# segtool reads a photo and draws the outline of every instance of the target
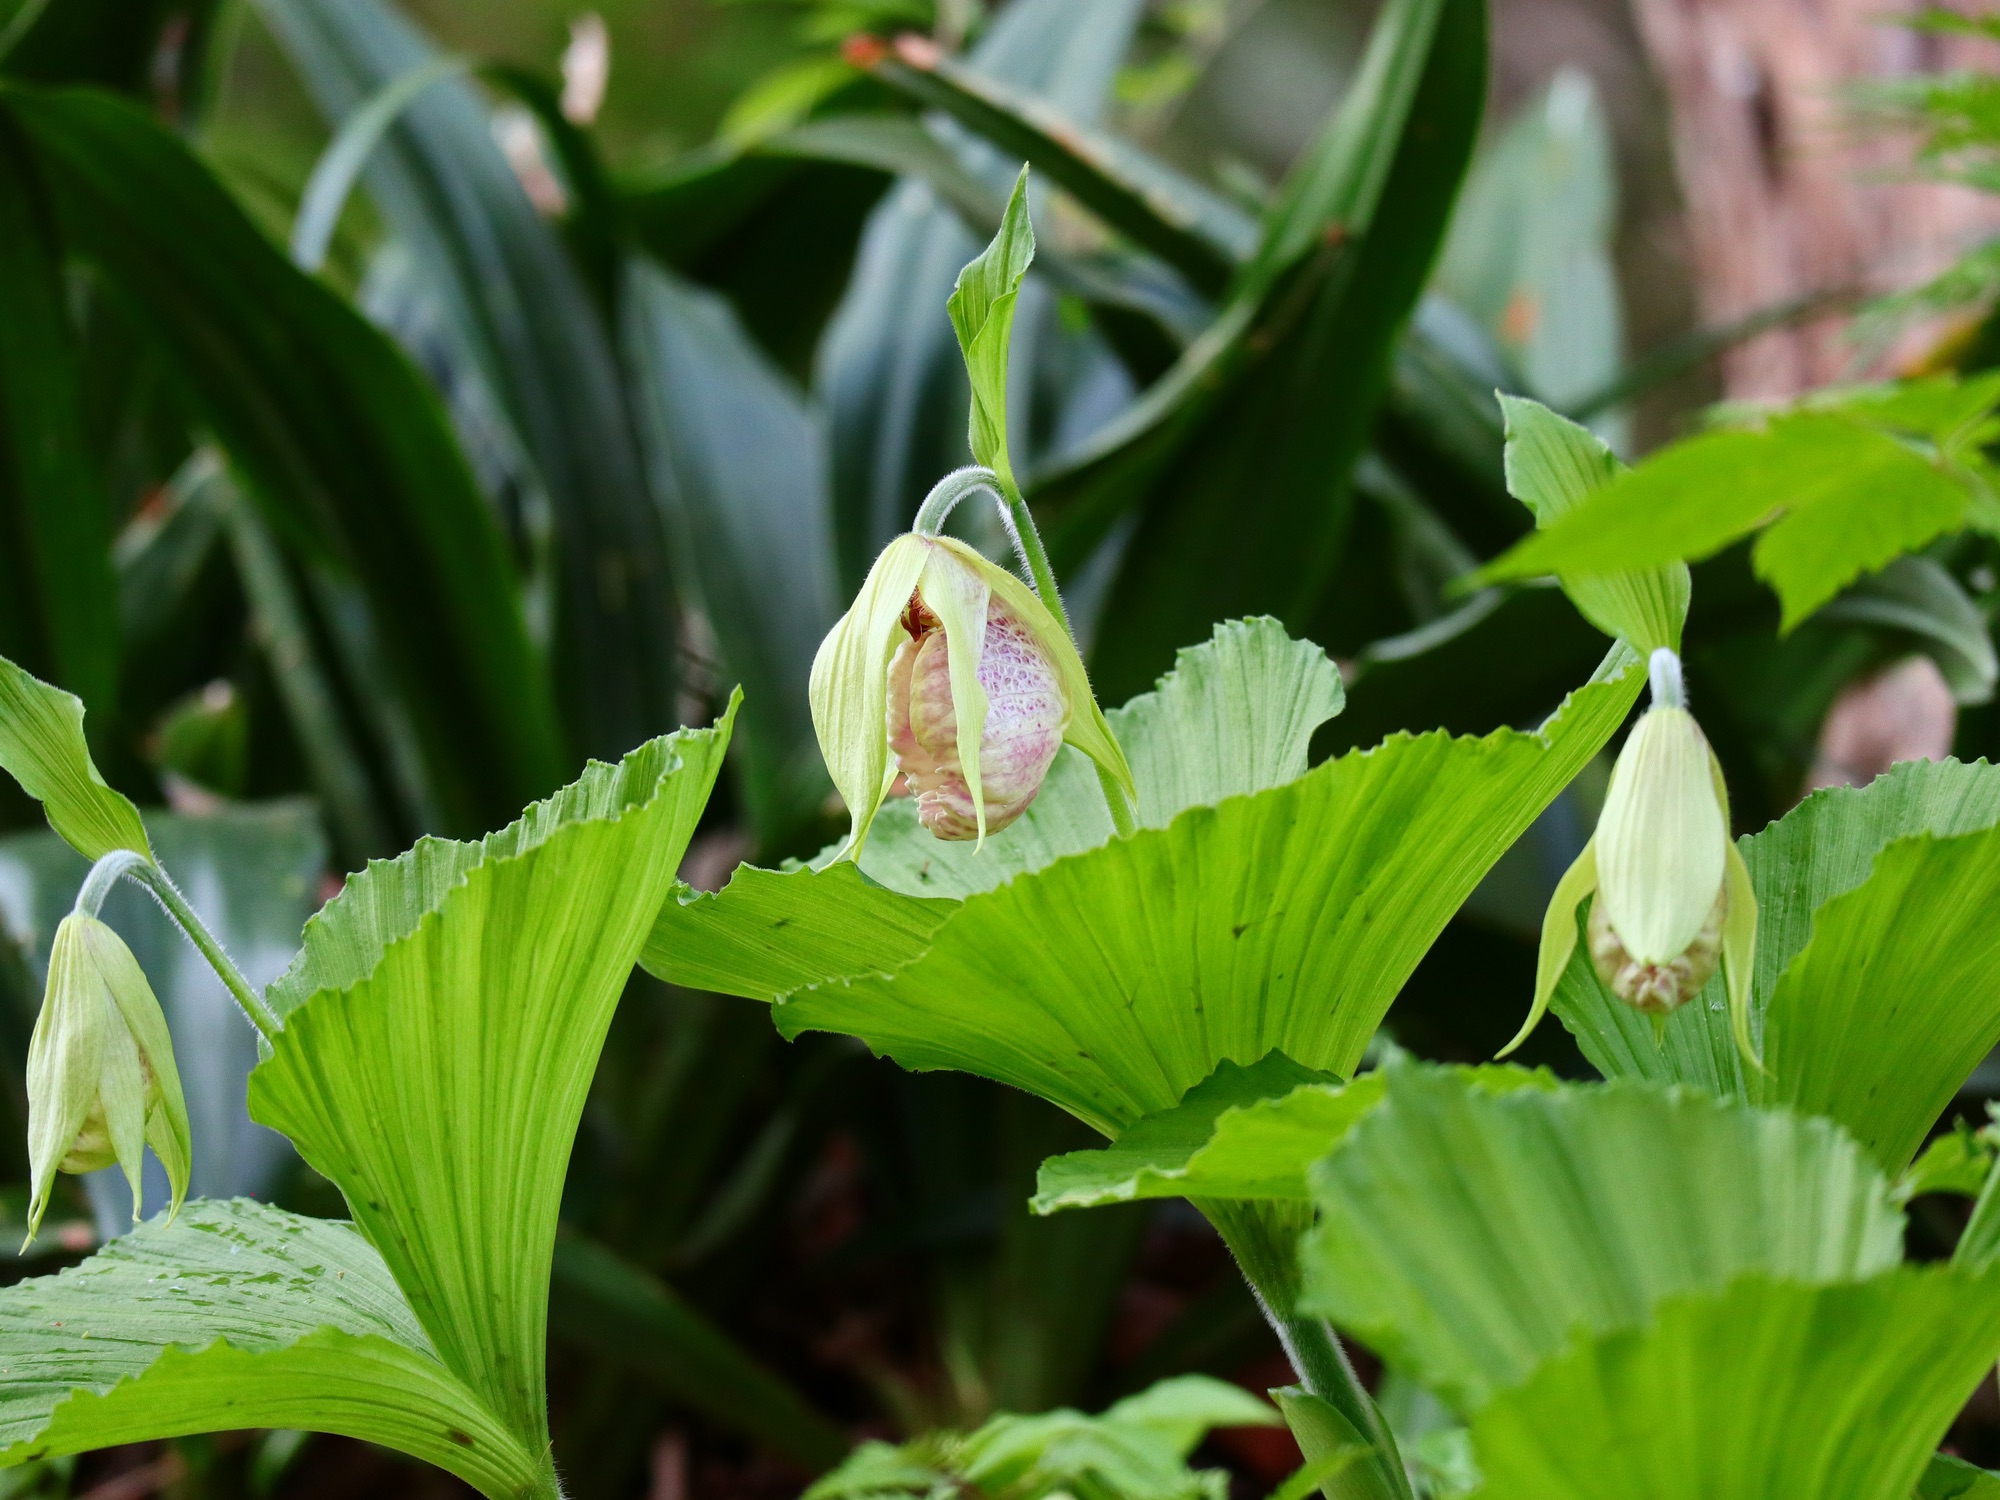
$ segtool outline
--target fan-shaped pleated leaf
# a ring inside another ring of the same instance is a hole
[[[1359,1123],[1312,1175],[1322,1218],[1303,1248],[1307,1307],[1328,1315],[1463,1411],[1477,1407],[1496,1389],[1517,1383],[1582,1330],[1641,1326],[1668,1295],[1720,1286],[1750,1271],[1812,1283],[1860,1278],[1898,1262],[1903,1224],[1884,1177],[1832,1122],[1633,1083],[1492,1096],[1443,1070],[1404,1067],[1391,1071],[1386,1104]]]
[[[258,1427],[310,1429],[358,1437],[422,1457],[495,1497],[555,1494],[549,1463],[441,1361],[377,1251],[349,1225],[303,1218],[252,1203],[195,1200],[171,1226],[151,1221],[73,1269],[0,1290],[0,1467],[45,1456],[188,1433]]]
[[[648,952],[656,973],[760,998],[782,992],[775,1019],[788,1036],[811,1029],[853,1033],[908,1067],[969,1070],[1040,1094],[1113,1136],[1144,1115],[1173,1106],[1223,1060],[1256,1061],[1276,1048],[1307,1068],[1347,1077],[1404,979],[1481,876],[1623,720],[1639,685],[1634,656],[1624,647],[1536,733],[1504,731],[1479,739],[1407,735],[1325,764],[1280,786],[1182,811],[1168,823],[1017,875],[1006,885],[971,895],[947,917],[921,956],[890,973],[855,973],[853,945],[836,937],[822,964],[827,981],[800,989],[795,977],[812,955],[801,945],[769,959],[777,892],[798,903],[800,929],[828,927],[814,875],[793,876],[666,908]],[[1259,695],[1284,692],[1284,673],[1256,684],[1226,677],[1201,695],[1218,732],[1187,737],[1189,761],[1228,741],[1224,726]],[[1185,729],[1164,713],[1150,731],[1141,716],[1125,722],[1134,767],[1165,765],[1164,737]],[[1181,772],[1197,795],[1221,781]],[[857,886],[828,887],[850,909]],[[1291,678],[1294,696],[1311,671],[1307,663]],[[1161,805],[1177,793],[1152,782]],[[1258,774],[1287,769],[1280,756]]]
[[[1905,1268],[1856,1284],[1810,1286],[1747,1278],[1716,1294],[1671,1300],[1660,1307],[1653,1327],[1609,1334],[1550,1361],[1521,1386],[1497,1396],[1471,1423],[1475,1455],[1485,1479],[1479,1500],[1773,1500],[1777,1497],[1907,1500],[1925,1477],[1937,1443],[1990,1364],[2000,1336],[2000,1274]],[[1977,1488],[1925,1485],[1923,1495],[1977,1495]]]
[[[1581,955],[1565,973],[1554,1006],[1591,1060],[1604,1074],[1681,1081],[1762,1103],[1786,1103],[1834,1117],[1870,1147],[1886,1170],[1900,1172],[1973,1067],[2000,1039],[2000,931],[1990,919],[2000,884],[2000,768],[1949,762],[1901,764],[1866,788],[1818,792],[1773,826],[1739,842],[1761,907],[1751,1020],[1768,1073],[1747,1072],[1735,1056],[1721,980],[1669,1019],[1656,1045],[1651,1023],[1611,998]]]
[[[1145,1116],[1107,1148],[1068,1153],[1042,1163],[1033,1208],[1038,1214],[1136,1199],[1183,1197],[1194,1199],[1310,1199],[1309,1169],[1385,1096],[1386,1075],[1376,1070],[1346,1084],[1310,1072],[1277,1052],[1248,1067],[1226,1062],[1171,1109]],[[1501,1065],[1463,1070],[1473,1086],[1500,1094],[1521,1087],[1554,1087],[1554,1075]]]
[[[288,1135],[309,1163],[341,1188],[362,1230],[379,1246],[444,1363],[484,1397],[524,1442],[545,1443],[543,1352],[551,1252],[560,1192],[580,1112],[613,1009],[708,796],[728,738],[728,719],[720,727],[653,740],[614,766],[594,763],[579,781],[476,846],[428,839],[397,861],[369,866],[307,927],[305,951],[269,996],[285,1027],[251,1080],[252,1115]]]

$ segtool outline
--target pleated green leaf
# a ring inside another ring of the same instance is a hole
[[[854,909],[858,883],[820,887],[825,875],[758,877],[713,897],[669,904],[649,945],[648,964],[662,977],[758,998],[781,995],[774,1019],[787,1036],[818,1029],[856,1035],[908,1067],[971,1071],[1039,1094],[1114,1137],[1145,1115],[1171,1107],[1226,1060],[1253,1062],[1278,1049],[1306,1068],[1346,1077],[1416,963],[1481,876],[1622,722],[1641,684],[1635,656],[1625,646],[1537,732],[1501,731],[1481,739],[1399,735],[1373,750],[1346,755],[1277,786],[1187,809],[1167,823],[1024,872],[957,905],[917,956],[888,973],[855,970],[855,945],[836,931],[816,952],[805,933],[833,929],[832,908]],[[1305,677],[1276,674],[1241,689],[1268,704],[1299,698]],[[1165,764],[1165,739],[1149,748],[1144,718],[1127,723],[1135,767]],[[1178,740],[1191,761],[1228,741],[1221,732]],[[1230,692],[1207,696],[1219,726],[1230,722]],[[1222,779],[1202,774],[1179,784],[1207,791]],[[867,898],[886,917],[894,902],[871,890]],[[801,969],[817,965],[823,981],[801,986]],[[779,921],[789,951],[770,952]],[[796,911],[775,916],[779,892]],[[1174,715],[1152,721],[1165,734]]]
[[[52,828],[80,853],[93,861],[114,850],[125,849],[152,858],[145,829],[133,804],[104,781],[91,758],[83,729],[84,707],[78,698],[39,680],[6,659],[0,657],[0,765],[42,806]]]
[[[1916,1495],[1979,1495],[1978,1474],[1946,1474],[1941,1488],[1931,1467],[1935,1446],[1990,1365],[2000,1334],[2000,1274],[1904,1268],[1858,1284],[1811,1286],[1748,1278],[1715,1295],[1675,1299],[1660,1307],[1654,1327],[1604,1336],[1544,1365],[1526,1383],[1495,1398],[1471,1423],[1476,1457],[1485,1478],[1480,1500],[1758,1500],[1811,1496],[1897,1500]]]
[[[1632,1083],[1492,1096],[1443,1070],[1407,1066],[1390,1072],[1387,1103],[1361,1121],[1311,1175],[1321,1219],[1302,1247],[1307,1308],[1327,1315],[1464,1413],[1480,1406],[1494,1391],[1520,1382],[1582,1329],[1600,1332],[1646,1324],[1662,1299],[1684,1292],[1718,1288],[1751,1271],[1809,1283],[1860,1279],[1895,1265],[1901,1258],[1903,1225],[1886,1180],[1848,1136],[1826,1121]]]
[[[1313,732],[1344,707],[1344,690],[1338,669],[1315,644],[1291,639],[1278,622],[1267,617],[1219,624],[1204,644],[1179,651],[1175,667],[1150,691],[1105,715],[1130,764],[1138,791],[1137,822],[1162,829],[1184,810],[1281,786],[1305,773]],[[1065,746],[1039,796],[1009,832],[975,854],[969,845],[937,840],[918,824],[912,799],[893,799],[878,813],[860,867],[870,878],[909,895],[963,897],[1109,841],[1114,831],[1095,770],[1083,754]]]
[[[489,1497],[555,1494],[546,1453],[525,1444],[467,1384],[444,1366],[378,1252],[349,1225],[303,1218],[253,1203],[196,1200],[171,1227],[153,1220],[73,1269],[0,1290],[0,1465],[160,1437],[239,1428],[298,1428],[349,1435],[416,1455],[458,1475]]]
[[[1651,1023],[1610,997],[1581,953],[1563,976],[1553,1007],[1602,1074],[1693,1084],[1719,1094],[1824,1113],[1845,1125],[1890,1173],[1900,1172],[1979,1059],[2000,1041],[2000,941],[1988,916],[2000,894],[2000,768],[1950,761],[1901,764],[1865,788],[1817,792],[1771,827],[1738,842],[1758,894],[1760,922],[1750,1021],[1768,1072],[1747,1072],[1735,1056],[1721,981],[1669,1019],[1656,1045]]]
[[[1146,1116],[1105,1149],[1074,1152],[1043,1162],[1032,1207],[1038,1213],[1150,1198],[1310,1200],[1309,1169],[1385,1096],[1386,1075],[1377,1070],[1345,1083],[1313,1074],[1277,1052],[1248,1067],[1226,1062],[1171,1109]],[[1503,1065],[1463,1070],[1472,1086],[1498,1094],[1522,1087],[1554,1087],[1553,1075]]]
[[[546,1445],[544,1345],[550,1262],[560,1191],[586,1092],[615,1006],[707,798],[728,740],[729,720],[647,743],[615,766],[594,763],[579,781],[478,845],[427,839],[397,861],[370,865],[307,926],[304,952],[267,996],[285,1026],[249,1083],[253,1118],[289,1135],[306,1161],[341,1188],[360,1227],[381,1250],[441,1359],[533,1449]]]

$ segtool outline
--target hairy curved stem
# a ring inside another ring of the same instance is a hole
[[[79,891],[74,910],[95,919],[118,879],[129,877],[146,889],[169,915],[216,972],[244,1012],[268,1041],[282,1029],[282,1023],[244,976],[162,868],[138,853],[130,850],[114,850],[95,863]]]

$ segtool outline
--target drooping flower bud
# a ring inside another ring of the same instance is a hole
[[[877,809],[899,775],[917,797],[919,821],[938,838],[970,841],[1007,827],[1032,803],[1064,741],[1084,751],[1131,793],[1131,771],[1089,688],[1087,675],[1065,628],[1023,581],[955,538],[910,534],[895,539],[878,558],[855,602],[823,642],[812,667],[811,698],[815,727],[830,773],[853,818],[847,854],[857,855]]]
[[[74,912],[60,923],[52,947],[45,1000],[31,1039],[28,1062],[29,1148],[32,1182],[28,1237],[31,1242],[44,1213],[55,1172],[83,1173],[118,1164],[131,1187],[135,1219],[141,1202],[140,1175],[145,1147],[151,1146],[168,1173],[174,1214],[185,1198],[191,1166],[190,1126],[164,1014],[136,959],[110,926],[93,917]]]
[[[1558,886],[1545,917],[1533,1010],[1510,1052],[1540,1020],[1576,945],[1576,909],[1594,892],[1588,923],[1589,958],[1606,988],[1657,1023],[1703,990],[1720,965],[1724,969],[1738,1049],[1756,1066],[1747,1021],[1758,909],[1746,865],[1729,835],[1728,796],[1717,759],[1686,705],[1680,662],[1673,652],[1661,647],[1650,658],[1653,704],[1634,728],[1616,762],[1596,832]]]

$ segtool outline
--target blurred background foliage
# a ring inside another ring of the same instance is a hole
[[[1684,430],[1720,388],[1713,356],[1852,290],[1820,286],[1726,326],[1699,327],[1661,96],[1627,7],[1615,1],[1071,0],[609,0],[590,13],[551,0],[11,0],[0,29],[0,652],[85,698],[97,761],[142,804],[168,865],[255,978],[282,970],[304,919],[345,872],[427,833],[478,834],[574,770],[748,692],[735,762],[682,875],[712,888],[741,860],[811,855],[838,827],[804,709],[810,653],[876,552],[965,451],[965,383],[942,303],[1028,158],[1042,248],[1015,333],[1016,452],[1108,702],[1142,690],[1223,615],[1273,612],[1342,661],[1350,703],[1315,748],[1327,755],[1406,729],[1532,726],[1593,668],[1603,641],[1552,587],[1460,591],[1456,581],[1529,528],[1504,484],[1496,387],[1545,399],[1631,457]],[[1031,1220],[1033,1167],[1088,1134],[1043,1104],[970,1078],[904,1075],[827,1036],[781,1046],[758,1008],[637,977],[621,1010],[576,1150],[552,1307],[559,1459],[577,1495],[793,1495],[860,1436],[894,1439],[1067,1404],[1094,1411],[1169,1374],[1281,1384],[1283,1361],[1205,1222],[1181,1204]],[[1953,537],[1863,582],[1787,636],[1741,545],[1698,567],[1688,666],[1746,831],[1791,805],[1808,781],[1865,774],[1886,721],[1902,754],[1993,749],[1992,543]],[[1456,919],[1390,1016],[1398,1041],[1435,1058],[1483,1059],[1514,1029],[1546,894],[1593,824],[1600,767],[1563,796]],[[139,902],[109,913],[146,961],[176,1027],[197,1125],[196,1187],[341,1215],[339,1197],[242,1113],[251,1038],[221,995]],[[34,1473],[17,1492],[149,1494],[428,1493],[442,1482],[349,1443],[279,1434],[183,1443]],[[20,1208],[20,1063],[51,930],[82,875],[9,786],[0,801],[0,1242]],[[1936,362],[1989,365],[1996,276],[1976,255],[1901,311],[1960,316]],[[1259,1494],[1298,1462],[1281,1429],[1219,1432],[1196,1456]],[[1995,139],[1978,90],[1963,82],[1881,101],[1939,122],[1938,152]],[[95,1177],[73,1192],[32,1270],[117,1230],[128,1203]],[[1544,1026],[1534,1060],[1580,1069],[1567,1038]],[[998,551],[1005,539],[968,514],[968,539]]]

